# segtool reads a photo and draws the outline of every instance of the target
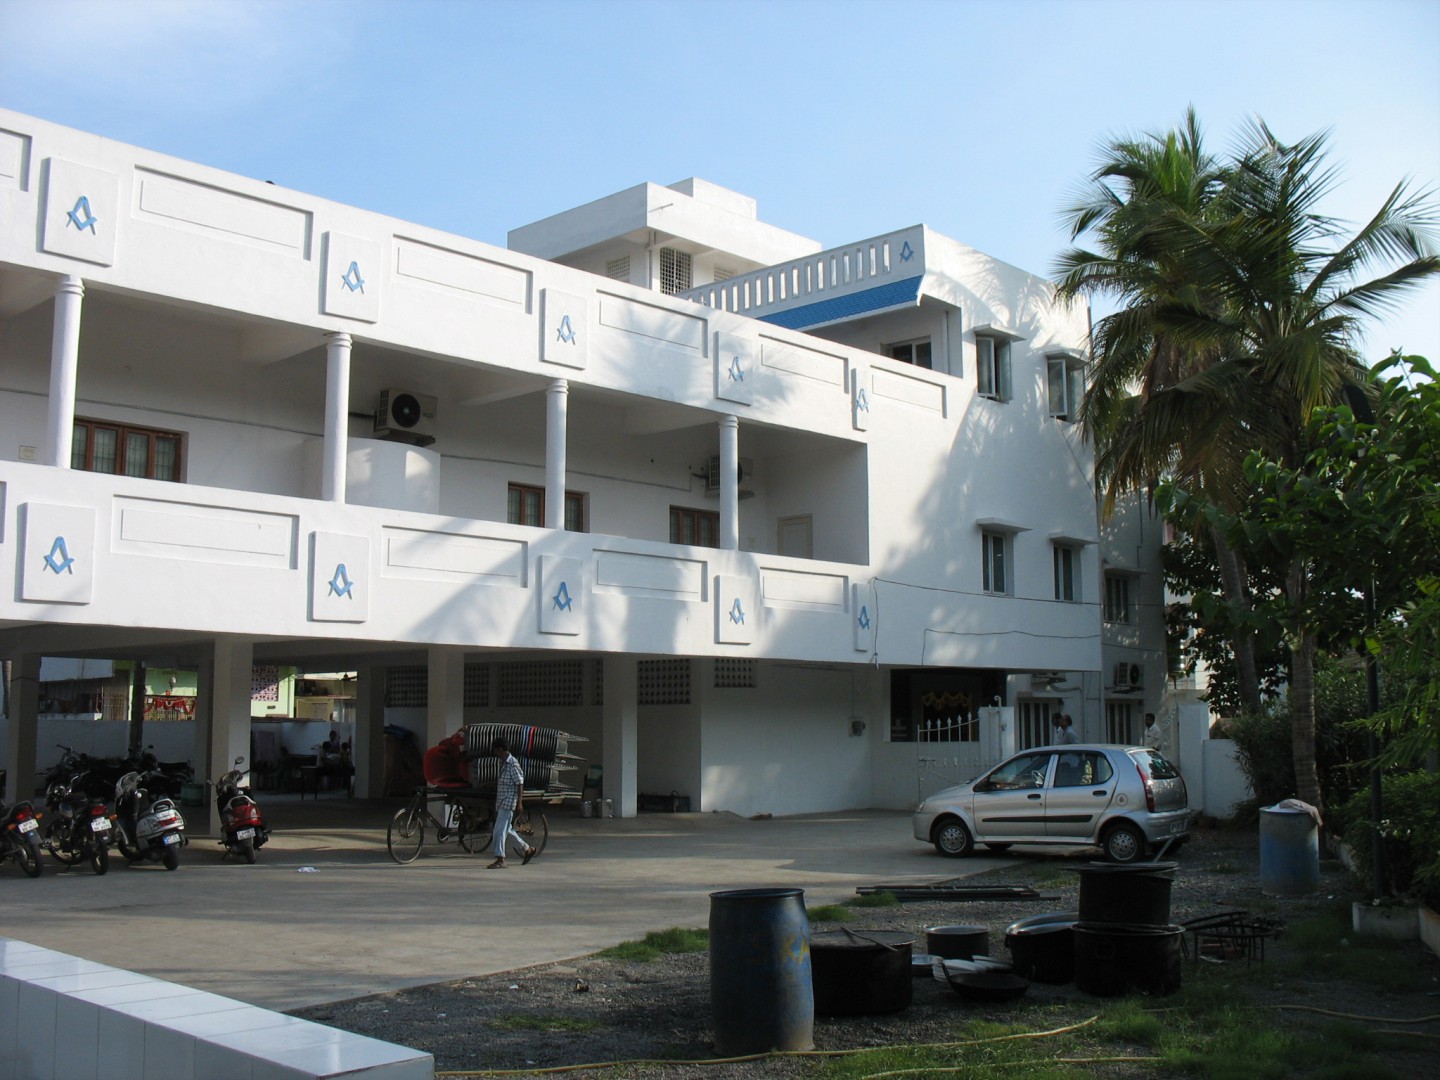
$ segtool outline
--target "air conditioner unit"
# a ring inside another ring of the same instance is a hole
[[[385,389],[381,393],[374,419],[374,433],[381,436],[411,442],[423,446],[435,442],[436,421],[438,398],[401,389]]]
[[[1127,662],[1119,662],[1114,665],[1114,690],[1137,690],[1141,688],[1142,680],[1142,670],[1139,664]]]
[[[713,455],[708,460],[705,472],[706,496],[716,497],[720,494],[722,471],[720,455]],[[745,488],[746,481],[753,481],[754,467],[752,458],[738,458],[738,474],[737,478],[738,498],[751,498],[754,492]]]

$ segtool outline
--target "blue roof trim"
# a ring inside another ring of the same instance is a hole
[[[782,327],[799,330],[812,326],[918,301],[923,275],[897,281],[775,313],[757,316],[760,320]]]

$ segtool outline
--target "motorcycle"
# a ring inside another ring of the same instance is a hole
[[[40,846],[67,867],[87,860],[96,875],[106,874],[108,867],[112,826],[105,800],[87,793],[86,776],[77,773],[69,782],[57,782],[49,785],[46,792],[46,813],[42,816],[43,824]]]
[[[170,797],[153,793],[152,785],[158,784],[162,790],[167,790],[165,778],[153,770],[147,773],[131,772],[124,775],[115,784],[115,839],[122,855],[131,865],[143,860],[161,861],[168,871],[178,868],[179,849],[187,843],[183,818]]]
[[[36,835],[39,825],[31,803],[27,801],[18,801],[7,806],[0,802],[0,861],[13,859],[30,878],[38,878],[41,873],[39,840]]]
[[[215,786],[217,810],[220,814],[222,835],[220,843],[225,849],[225,858],[234,853],[242,856],[247,864],[255,864],[256,852],[268,839],[269,832],[259,808],[251,795],[251,789],[244,785],[244,773],[241,767],[245,760],[243,756],[235,759],[236,768],[223,774]]]

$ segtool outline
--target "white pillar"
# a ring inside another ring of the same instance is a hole
[[[36,784],[36,758],[37,748],[40,654],[25,654],[13,660],[11,667],[11,711],[6,733],[3,763],[8,773],[3,797],[6,803],[32,799]]]
[[[544,526],[549,529],[564,529],[565,504],[568,400],[568,382],[562,378],[551,381],[547,389],[545,509]]]
[[[721,417],[719,425],[719,453],[721,473],[719,547],[725,550],[739,550],[738,477],[739,460],[738,453],[738,418],[734,416]]]
[[[346,467],[348,448],[348,421],[352,338],[348,333],[336,332],[327,335],[327,375],[324,443],[324,465],[321,497],[324,501],[344,503],[346,491]]]
[[[60,282],[56,291],[54,306],[48,415],[48,441],[46,464],[68,469],[71,465],[81,312],[85,284],[79,277],[66,276]]]
[[[638,668],[636,658],[629,656],[606,656],[603,661],[604,702],[602,709],[602,736],[603,796],[613,802],[615,814],[620,817],[634,817],[637,813]]]
[[[219,823],[212,798],[214,781],[232,768],[236,757],[245,757],[247,770],[251,765],[250,755],[253,643],[248,639],[216,638],[200,663],[195,731],[196,781],[208,781],[206,797],[200,809],[186,808],[187,832],[219,836]]]
[[[463,699],[464,653],[457,649],[432,646],[427,652],[428,679],[426,741],[419,749],[421,753],[455,732],[463,725]]]

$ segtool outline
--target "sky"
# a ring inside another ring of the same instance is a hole
[[[1440,0],[678,0],[0,0],[0,107],[504,247],[508,230],[646,181],[669,184],[695,175],[756,198],[761,219],[831,247],[920,223],[1044,277],[1068,242],[1061,215],[1093,168],[1104,140],[1170,130],[1193,105],[1216,152],[1233,149],[1247,123],[1261,117],[1284,142],[1326,131],[1338,181],[1320,209],[1358,228],[1400,182],[1434,193],[1440,186]],[[1373,325],[1363,345],[1372,362],[1399,348],[1440,361],[1440,281]]]

